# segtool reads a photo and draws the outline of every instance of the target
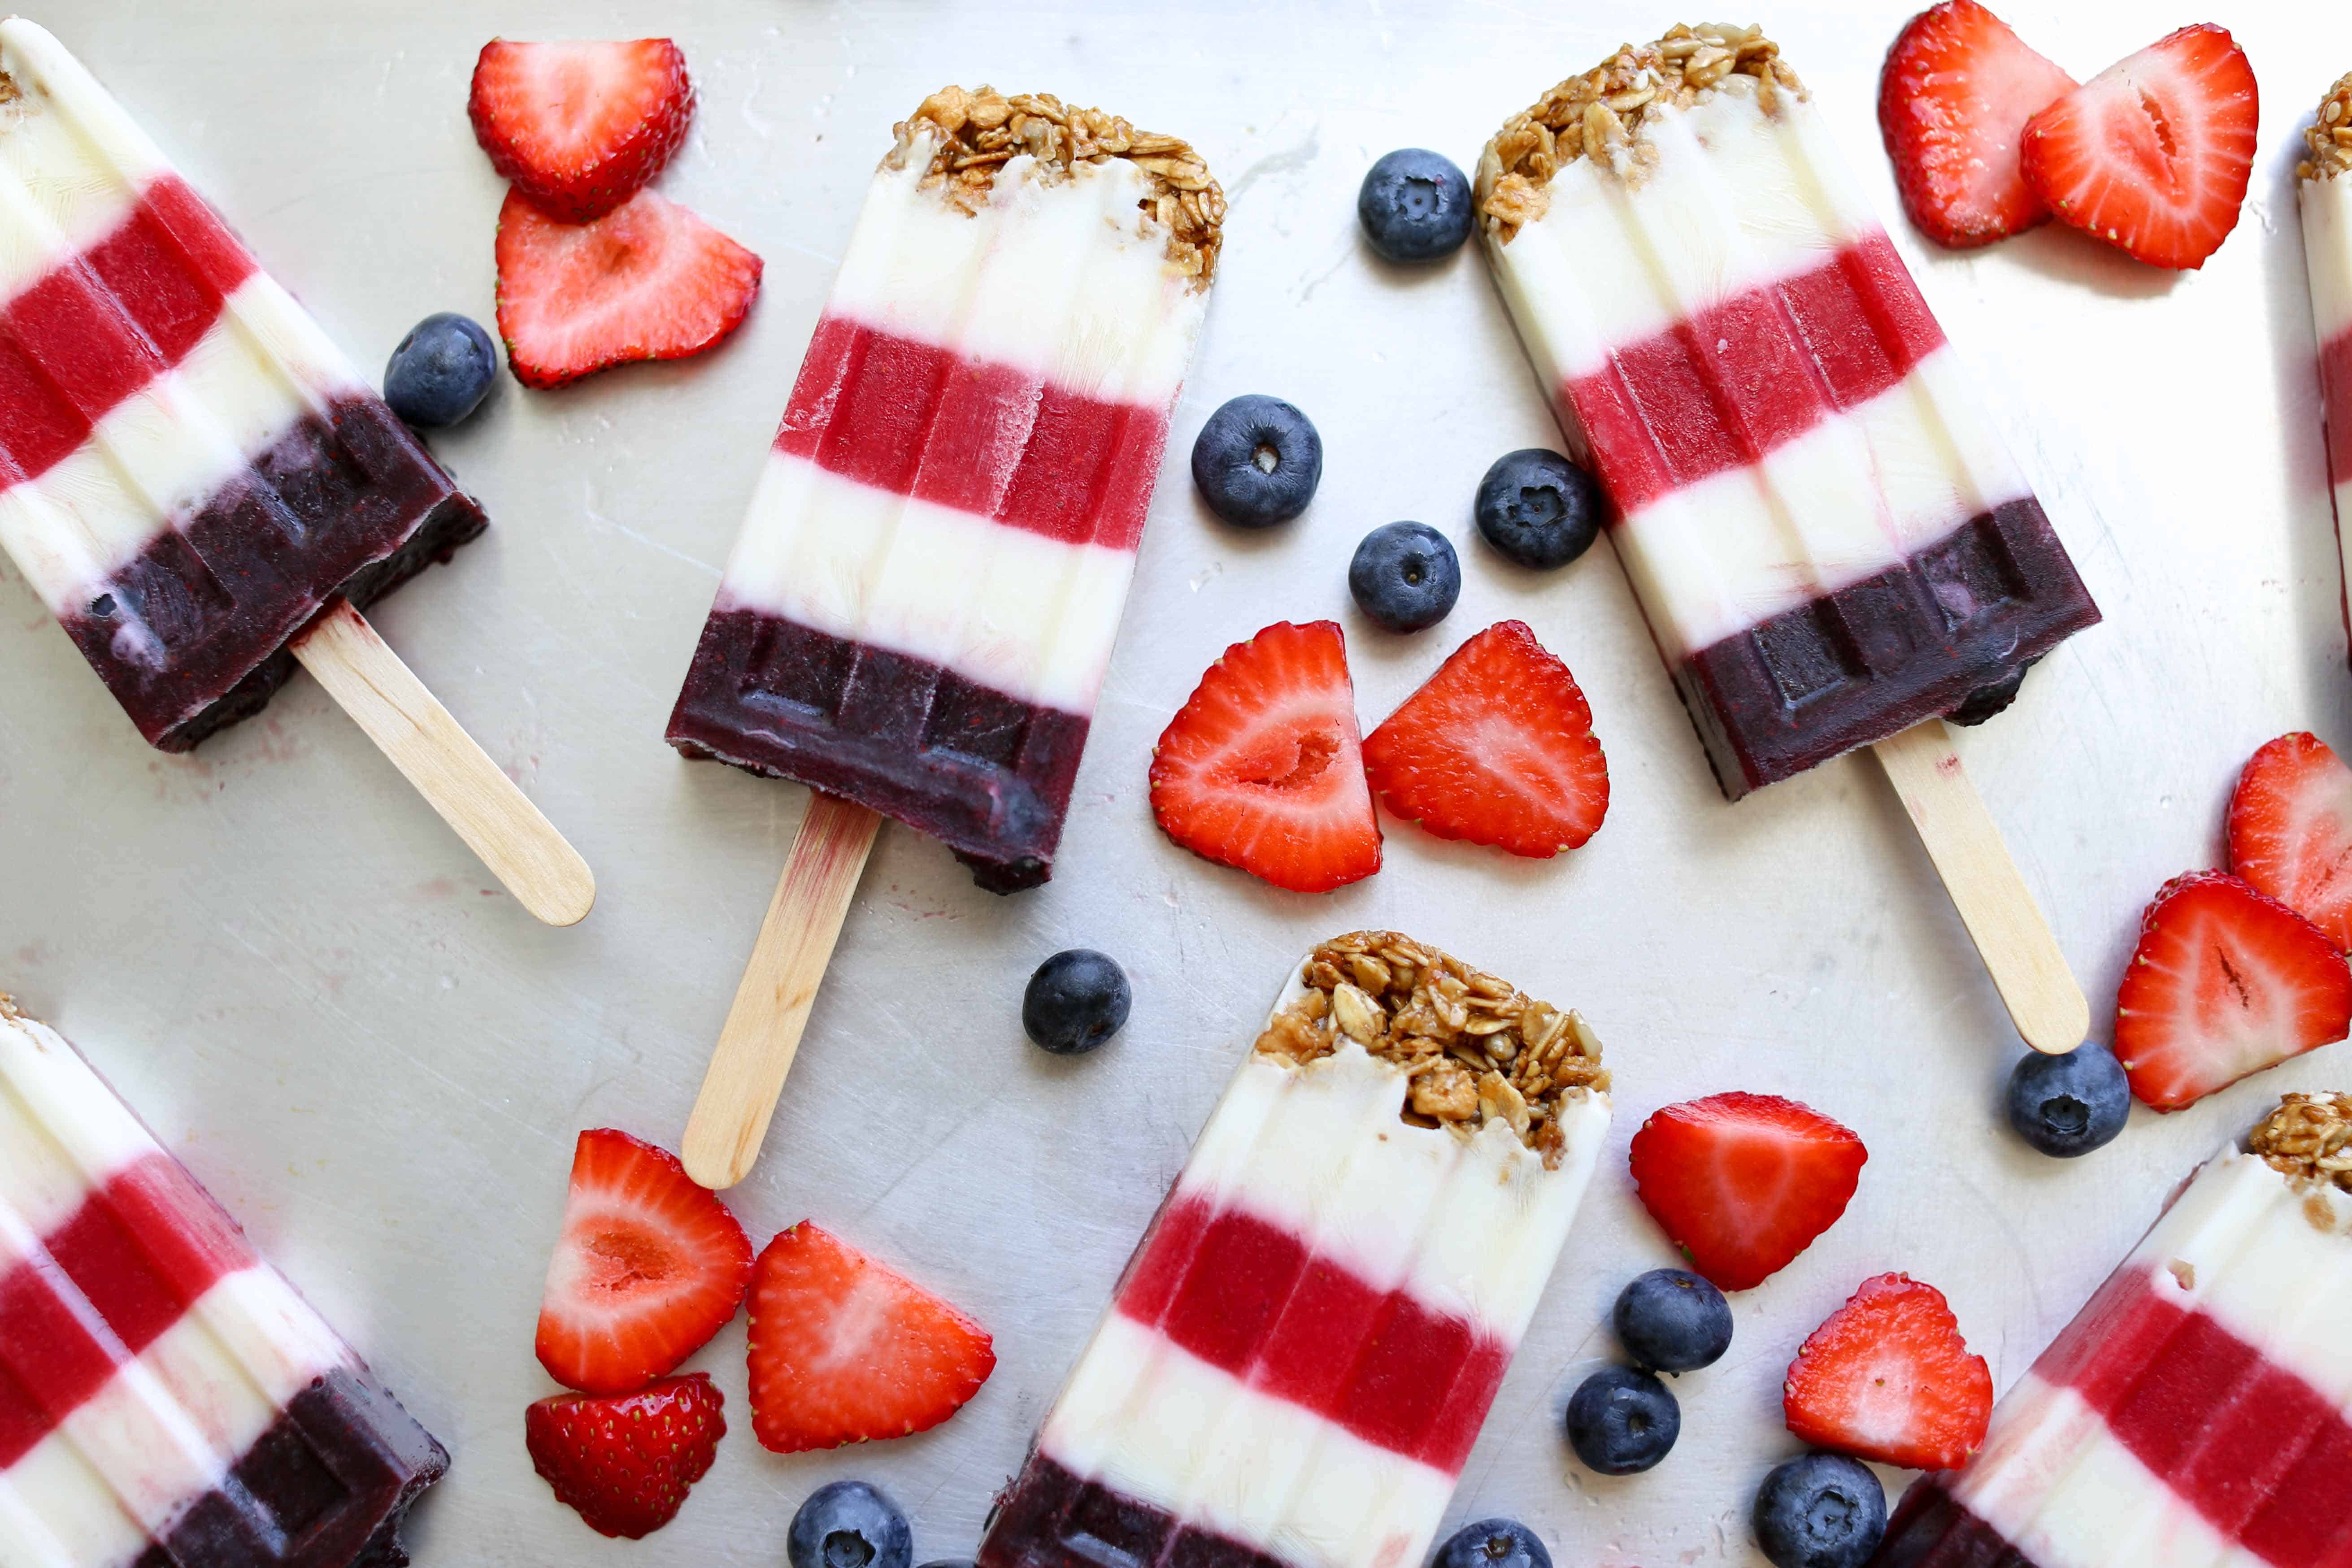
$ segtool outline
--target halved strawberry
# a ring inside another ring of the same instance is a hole
[[[2195,269],[2216,250],[2238,221],[2256,143],[2258,93],[2252,68],[2225,28],[2205,24],[2185,27],[2104,71],[2032,117],[2021,142],[2021,168],[2025,182],[2063,221],[2156,266]]]
[[[549,1483],[559,1500],[577,1510],[592,1528],[607,1536],[639,1539],[674,1519],[691,1485],[709,1471],[725,1428],[722,1396],[706,1373],[659,1381],[638,1392],[622,1395],[564,1394],[538,1400],[526,1409],[526,1443],[538,1474]]]
[[[2307,731],[2283,735],[2261,747],[2245,766],[2232,794],[2227,814],[2231,870],[2261,891],[2288,905],[2323,931],[2340,951],[2352,951],[2352,770],[2324,742]]]
[[[499,172],[539,208],[567,222],[586,223],[618,206],[657,174],[683,142],[692,118],[693,94],[682,52],[667,37],[627,41],[517,42],[495,38],[480,51],[472,79],[467,110],[478,142]]]
[[[1381,840],[1367,784],[1341,628],[1332,621],[1278,623],[1228,648],[1160,735],[1150,770],[1150,797],[1154,816],[1171,840],[1194,853],[1292,890],[1320,893],[1368,877],[1381,868]]]
[[[516,378],[533,387],[552,388],[620,363],[688,357],[714,346],[739,327],[757,293],[763,266],[760,258],[684,208],[646,189],[593,223],[571,225],[551,217],[511,191],[501,210],[496,244],[498,324]]]
[[[1956,248],[1980,246],[2038,225],[2050,217],[2049,206],[2025,184],[2019,168],[2019,141],[2028,120],[2077,86],[2070,75],[2024,44],[2007,25],[1975,0],[1945,0],[1911,19],[1890,49],[1883,69],[1877,115],[1905,207],[1916,226],[1939,244]]]
[[[776,1452],[799,1452],[919,1432],[945,1421],[974,1395],[993,1370],[995,1358],[989,1332],[957,1309],[815,1226],[806,1221],[775,1237],[758,1258],[751,1296],[748,1361],[754,1429],[761,1445]]]
[[[1540,646],[1524,622],[1498,622],[1467,640],[1363,742],[1364,765],[1371,788],[1387,809],[1438,837],[1497,847],[1524,857],[1548,858],[1587,842],[1603,821],[1610,797],[1606,760],[1591,729],[1591,707],[1566,665]]]
[[[1784,1381],[1784,1414],[1788,1429],[1806,1443],[1882,1463],[1917,1469],[1948,1469],[1962,1465],[1985,1440],[1994,1393],[1986,1361],[1969,1352],[1948,1302],[1938,1289],[1892,1272],[1865,1281],[1801,1346]]]
[[[536,1338],[537,1357],[556,1381],[588,1394],[626,1394],[669,1372],[732,1318],[744,1295],[752,1260],[751,1245],[740,1226],[714,1194],[692,1182],[675,1155],[616,1130],[599,1128],[578,1135],[562,1233],[548,1268]]]
[[[2233,876],[2211,871],[2186,874],[2167,883],[2145,911],[2139,940],[2119,990],[2114,1045],[2137,1098],[2158,1110],[2179,1110],[2262,1068],[2346,1037],[2352,1028],[2352,971],[2326,934],[2296,912]]]
[[[1785,1266],[1839,1218],[1855,1191],[1867,1152],[1855,1133],[1818,1111],[1788,1099],[1734,1091],[1666,1107],[1651,1115],[1631,1142],[1630,1163],[1642,1202],[1698,1272],[1727,1291],[1752,1288]]]

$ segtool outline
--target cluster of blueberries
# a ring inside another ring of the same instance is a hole
[[[1279,398],[1252,394],[1228,401],[1203,425],[1192,453],[1192,472],[1201,496],[1215,515],[1235,527],[1264,530],[1297,517],[1312,500],[1322,475],[1322,445],[1314,425],[1297,407]],[[1476,491],[1474,511],[1479,531],[1506,559],[1536,569],[1558,568],[1580,556],[1597,538],[1603,518],[1601,492],[1591,475],[1557,452],[1533,447],[1506,454],[1490,468]],[[1471,188],[1461,170],[1441,154],[1423,149],[1402,149],[1381,157],[1367,174],[1359,192],[1358,215],[1367,243],[1382,258],[1399,264],[1426,264],[1452,254],[1469,237],[1473,218]],[[1350,594],[1365,615],[1385,629],[1406,634],[1434,625],[1452,610],[1461,589],[1460,562],[1444,534],[1424,523],[1407,520],[1375,528],[1358,546],[1348,571]]]

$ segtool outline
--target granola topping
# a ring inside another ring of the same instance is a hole
[[[2309,157],[2298,163],[2297,174],[2302,180],[2330,180],[2352,168],[2352,73],[2347,73],[2335,82],[2316,110],[2313,122],[2303,132]]]
[[[1559,1117],[1566,1100],[1608,1089],[1600,1042],[1580,1016],[1522,994],[1510,984],[1392,931],[1360,931],[1328,940],[1315,950],[1302,970],[1307,989],[1276,1017],[1256,1041],[1257,1052],[1298,1064],[1311,1063],[1354,1039],[1374,1058],[1401,1064],[1411,1081],[1402,1119],[1417,1126],[1445,1126],[1467,1136],[1492,1120],[1505,1121],[1549,1168],[1556,1166],[1565,1145]]]
[[[1202,289],[1213,279],[1227,206],[1222,191],[1195,151],[1180,138],[1139,131],[1123,119],[1098,110],[1066,106],[1051,94],[1003,95],[984,85],[971,89],[951,86],[936,92],[894,129],[898,142],[884,163],[894,170],[907,168],[914,136],[928,130],[936,142],[921,188],[938,191],[969,216],[984,205],[1000,166],[1019,155],[1034,156],[1039,178],[1049,183],[1067,177],[1074,166],[1123,157],[1146,175],[1150,195],[1139,205],[1169,230],[1169,259]]]
[[[2248,1151],[2295,1182],[2332,1186],[2352,1193],[2352,1094],[2289,1094],[2254,1130],[2248,1141]]]
[[[1601,66],[1557,84],[1539,102],[1509,120],[1484,149],[1475,183],[1480,219],[1496,241],[1507,244],[1521,226],[1542,216],[1548,205],[1547,186],[1559,170],[1585,155],[1605,163],[1622,180],[1638,186],[1655,160],[1655,146],[1638,135],[1645,116],[1665,104],[1685,109],[1714,89],[1744,78],[1767,113],[1777,112],[1782,90],[1802,100],[1806,90],[1758,26],[1677,25],[1652,44],[1623,46]]]

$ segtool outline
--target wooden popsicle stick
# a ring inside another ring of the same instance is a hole
[[[692,1110],[682,1145],[683,1163],[694,1181],[714,1190],[731,1187],[750,1173],[760,1149],[881,820],[877,812],[817,792],[798,831]]]
[[[575,924],[588,913],[595,898],[594,878],[582,858],[346,600],[340,600],[291,646],[295,656],[527,910],[542,921],[561,927]]]
[[[2032,1049],[2053,1055],[2071,1052],[2084,1040],[2089,1026],[2089,1007],[2052,932],[1961,763],[1949,727],[1938,717],[1874,744],[1874,751],[1899,796],[2022,1037]]]

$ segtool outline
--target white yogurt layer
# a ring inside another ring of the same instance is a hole
[[[0,22],[0,68],[15,84],[17,95],[0,106],[0,302],[12,298],[56,266],[111,231],[129,215],[148,182],[172,170],[163,154],[113,98],[51,34],[18,16]]]
[[[2352,330],[2352,175],[2340,175],[2332,179],[2298,181],[2307,281],[2316,340],[2324,353],[2327,342]],[[2352,473],[2334,474],[2333,508],[2346,583],[2352,584]],[[2326,410],[2330,423],[2352,421],[2352,407]]]
[[[1168,229],[1139,205],[1150,198],[1148,177],[1126,158],[1078,163],[1064,178],[1041,179],[1037,161],[1024,154],[1000,166],[983,208],[970,216],[919,184],[937,143],[927,131],[913,139],[904,169],[877,169],[834,285],[826,312],[978,359],[1024,369],[1085,396],[1167,411],[1180,387],[1207,308],[1207,292],[1167,262]]]
[[[978,683],[1027,702],[1088,717],[1111,655],[1135,561],[1135,552],[1063,542],[956,509],[906,497],[831,473],[805,458],[772,449],[718,595],[718,610],[749,609],[944,666]]]
[[[31,1256],[39,1240],[70,1218],[93,1190],[139,1160],[163,1152],[148,1131],[64,1039],[42,1023],[0,1011],[0,1270]]]

